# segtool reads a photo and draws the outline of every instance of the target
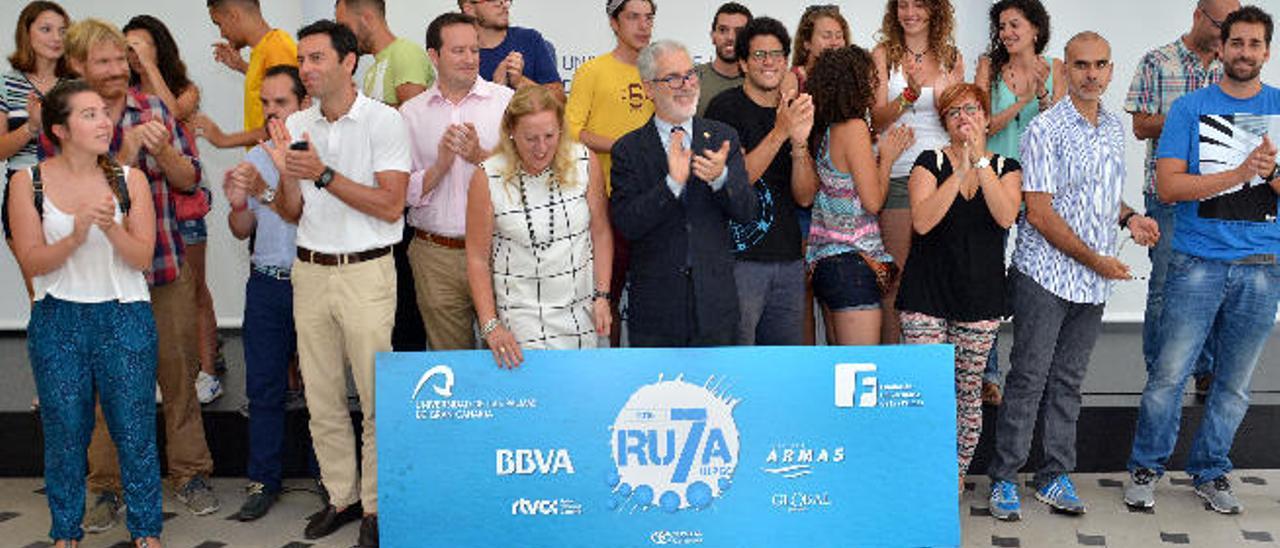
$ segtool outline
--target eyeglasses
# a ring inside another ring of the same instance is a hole
[[[675,90],[679,90],[685,88],[689,83],[698,81],[698,76],[696,69],[692,69],[682,75],[677,74],[651,80],[651,82],[656,84],[660,83],[665,85],[668,89]]]
[[[769,59],[781,60],[786,58],[786,52],[781,49],[776,49],[774,50],[757,50],[750,52],[750,57],[758,61],[763,62]]]
[[[981,109],[978,105],[973,104],[969,104],[959,107],[955,107],[951,108],[946,111],[946,116],[951,119],[956,119],[963,113],[970,116],[976,115]]]
[[[513,0],[470,0],[469,3],[473,5],[478,4],[488,4],[496,6],[510,6],[513,4]]]
[[[1224,21],[1221,21],[1213,18],[1203,7],[1199,7],[1198,9],[1211,23],[1217,30],[1221,30]]]

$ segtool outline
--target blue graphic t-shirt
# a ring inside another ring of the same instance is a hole
[[[513,50],[521,53],[524,61],[524,75],[538,84],[546,84],[562,81],[557,70],[555,47],[536,30],[513,26],[508,28],[507,35],[503,42],[491,49],[481,49],[479,71],[480,77],[491,81],[498,66]]]
[[[1174,102],[1167,116],[1156,155],[1158,159],[1172,158],[1187,161],[1188,173],[1195,175],[1208,175],[1231,170],[1239,166],[1262,141],[1264,135],[1270,134],[1273,143],[1280,139],[1280,90],[1264,85],[1261,92],[1248,99],[1234,99],[1216,85],[1186,95]],[[1277,194],[1268,183],[1257,177],[1205,199],[1177,203],[1173,246],[1176,251],[1207,259],[1229,261],[1256,254],[1280,254],[1280,227],[1277,223]]]

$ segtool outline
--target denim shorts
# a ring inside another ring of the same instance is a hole
[[[195,245],[207,242],[207,225],[204,219],[200,219],[185,221],[178,221],[178,228],[185,245]]]
[[[881,296],[874,273],[858,253],[849,252],[820,259],[814,268],[812,279],[814,294],[818,300],[832,312],[838,312],[880,309],[881,305]]]

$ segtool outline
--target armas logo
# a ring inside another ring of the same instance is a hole
[[[632,394],[618,414],[612,427],[610,440],[615,469],[606,479],[614,494],[608,504],[613,510],[634,509],[647,510],[656,507],[671,513],[690,508],[705,509],[729,488],[738,461],[739,437],[732,413],[739,400],[731,398],[709,380],[701,386],[689,383],[679,377],[642,386]]]

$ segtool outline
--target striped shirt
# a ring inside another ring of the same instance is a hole
[[[1124,109],[1130,113],[1153,114],[1168,114],[1174,101],[1186,94],[1217,83],[1223,76],[1222,62],[1215,58],[1207,68],[1202,62],[1201,58],[1186,46],[1182,38],[1171,43],[1150,51],[1142,58],[1130,87]],[[1144,193],[1154,195],[1155,191],[1157,138],[1147,139]]]
[[[1124,128],[1118,115],[1100,106],[1096,127],[1077,111],[1073,101],[1068,98],[1036,117],[1028,127],[1021,140],[1024,192],[1051,193],[1053,209],[1088,247],[1102,255],[1115,256],[1119,242],[1118,223],[1122,189],[1126,173],[1124,159]],[[1019,219],[1013,265],[1049,292],[1069,302],[1087,304],[1103,304],[1109,295],[1112,283],[1055,247],[1023,215]]]
[[[33,92],[40,94],[23,73],[15,69],[0,75],[0,113],[7,115],[7,126],[4,131],[11,132],[18,131],[27,132],[25,125],[28,121],[28,94]],[[7,159],[7,171],[16,171],[33,166],[37,163],[39,147],[35,139],[31,139],[16,153]]]
[[[838,170],[831,161],[829,151],[830,129],[824,137],[816,163],[816,171],[820,181],[820,187],[814,199],[811,223],[805,260],[810,266],[824,258],[845,253],[865,253],[880,261],[892,260],[885,250],[877,217],[865,209],[861,203],[853,177],[848,173]]]
[[[183,256],[185,251],[176,221],[173,197],[176,191],[171,189],[157,159],[143,147],[135,158],[120,158],[121,162],[141,169],[146,175],[152,191],[156,218],[156,241],[152,268],[147,273],[148,282],[153,286],[163,286],[178,279]],[[122,145],[125,131],[154,119],[163,121],[170,133],[172,146],[194,165],[197,187],[202,179],[202,171],[197,149],[193,148],[181,124],[178,124],[160,98],[146,94],[131,87],[127,93],[124,112],[116,125],[110,147],[110,154],[116,154]],[[46,135],[41,137],[41,157],[45,158],[56,154],[56,149]]]

